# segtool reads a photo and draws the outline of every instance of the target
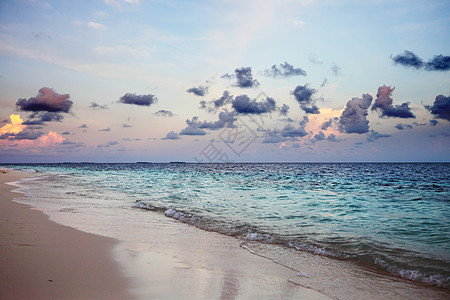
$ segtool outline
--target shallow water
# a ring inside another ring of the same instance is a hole
[[[258,250],[266,256],[292,267],[297,264],[292,255],[308,252],[320,257],[335,259],[371,270],[450,290],[450,164],[362,163],[297,164],[57,164],[15,165],[11,167],[42,172],[46,179],[26,183],[32,195],[40,195],[32,205],[41,209],[51,211],[50,216],[59,222],[77,224],[85,230],[94,227],[104,235],[116,237],[117,232],[129,232],[129,221],[119,216],[133,214],[134,211],[150,210],[209,231],[214,231],[238,238],[243,245]],[[106,214],[112,217],[100,225],[92,216],[102,219]]]

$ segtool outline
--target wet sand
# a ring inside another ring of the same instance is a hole
[[[12,191],[15,186],[4,184],[30,175],[21,172],[9,171],[0,173],[0,299],[130,299],[134,298],[128,293],[128,283],[122,274],[119,266],[113,258],[112,251],[118,242],[112,239],[82,232],[72,228],[60,225],[50,221],[48,217],[39,211],[30,209],[28,205],[13,202],[12,199],[21,195]]]

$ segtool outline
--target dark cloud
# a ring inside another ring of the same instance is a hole
[[[26,111],[31,111],[36,112],[40,111],[55,112],[60,112],[69,113],[73,103],[69,98],[69,94],[59,94],[50,88],[44,87],[39,90],[38,96],[27,99],[21,98],[17,101],[16,105],[19,110]]]
[[[318,114],[320,113],[319,108],[315,105],[315,101],[312,97],[316,91],[315,89],[309,88],[309,87],[308,83],[304,85],[299,85],[296,87],[292,93],[295,97],[296,99],[299,103],[302,110],[309,114]]]
[[[412,52],[407,50],[405,50],[403,54],[399,54],[393,57],[391,55],[391,58],[395,64],[399,64],[403,66],[412,67],[419,69],[423,67],[424,63],[419,57]]]
[[[214,113],[218,111],[216,110],[232,102],[233,101],[233,97],[228,91],[224,91],[222,96],[218,99],[213,100],[209,101],[201,101],[200,104],[200,108],[206,110],[210,113]]]
[[[15,134],[11,133],[6,133],[2,135],[0,135],[0,141],[1,139],[14,140],[35,140],[44,135],[44,133],[39,131],[29,131],[25,130]]]
[[[272,130],[269,129],[265,130],[265,132],[264,139],[263,137],[262,143],[276,143],[283,142],[287,140],[286,138],[281,136],[280,131],[276,129]]]
[[[198,128],[190,127],[188,126],[180,131],[179,135],[196,135],[201,136],[206,135],[206,132],[203,130]]]
[[[446,71],[450,70],[450,56],[436,55],[431,60],[426,63],[425,69],[429,71]]]
[[[428,71],[446,71],[450,70],[450,56],[436,55],[426,63],[424,61],[411,51],[405,50],[403,54],[401,54],[391,57],[395,64],[399,64],[408,67],[413,67],[417,69],[421,69],[423,68]]]
[[[381,134],[375,131],[371,130],[370,131],[367,136],[367,141],[369,142],[373,142],[379,139],[380,138],[384,138],[391,137],[391,135],[387,134]]]
[[[329,119],[329,120],[324,122],[320,127],[322,130],[326,130],[331,127],[333,127],[333,125],[338,123],[339,121],[339,120],[336,116],[336,118]]]
[[[363,94],[361,99],[356,97],[349,100],[342,114],[339,119],[339,131],[347,133],[359,133],[357,134],[367,133],[369,130],[369,122],[366,118],[368,114],[368,110],[370,106],[373,99],[371,95],[367,94]]]
[[[86,124],[82,124],[82,125],[77,128],[88,128]]]
[[[111,131],[111,128],[109,127],[107,128],[101,129],[98,131],[107,132]]]
[[[235,128],[234,122],[237,120],[236,115],[236,113],[232,112],[231,113],[224,111],[219,113],[219,119],[216,121],[204,121],[202,122],[198,121],[198,117],[194,117],[193,119],[189,121],[189,120],[186,121],[189,126],[195,128],[206,129],[215,130],[225,128],[225,127],[230,128]]]
[[[149,106],[154,103],[157,103],[158,101],[157,97],[151,94],[143,95],[139,95],[131,93],[127,93],[119,99],[120,104],[121,103],[128,104],[132,104],[142,106]]]
[[[432,106],[427,105],[425,108],[430,111],[434,116],[435,114],[435,118],[444,119],[450,121],[450,96],[448,97],[447,97],[443,95],[440,95],[436,96],[435,100]]]
[[[338,142],[341,140],[338,140],[334,134],[330,134],[327,138],[325,135],[322,131],[319,131],[317,134],[316,133],[312,139],[310,139],[310,142],[314,144],[315,143],[320,141],[324,141],[325,140],[331,142]]]
[[[306,76],[307,74],[305,71],[300,68],[296,68],[292,65],[286,62],[284,64],[280,64],[278,68],[275,64],[271,68],[264,71],[264,75],[270,77],[276,78],[283,77],[283,78],[295,76]]]
[[[289,124],[284,127],[281,131],[281,136],[284,137],[293,137],[291,138],[303,137],[307,135],[309,135],[308,134],[305,129],[305,127],[309,120],[308,117],[305,116],[301,122],[299,122],[299,124],[300,126],[296,128],[293,126]]]
[[[436,126],[439,122],[436,120],[430,120],[430,125],[432,126]]]
[[[121,127],[126,128],[131,128],[132,126],[126,123],[125,123],[121,125],[123,126]]]
[[[252,71],[251,67],[243,67],[241,68],[235,69],[235,73],[234,75],[226,74],[221,77],[223,78],[232,79],[236,79],[235,87],[236,86],[242,88],[250,88],[259,86],[259,82],[255,79],[253,79]]]
[[[320,86],[321,87],[323,87],[327,85],[328,83],[328,79],[326,78],[325,77]]]
[[[236,112],[243,114],[261,114],[271,112],[276,109],[276,103],[273,98],[267,97],[264,101],[260,101],[252,100],[246,95],[240,95],[235,98],[232,102],[232,106]]]
[[[160,110],[155,113],[154,114],[158,116],[171,117],[175,115],[170,111],[166,110]]]
[[[330,134],[327,138],[328,141],[333,142],[338,142],[341,140],[338,140],[334,134]]]
[[[55,112],[36,112],[32,114],[31,114],[29,118],[29,119],[22,123],[25,125],[42,125],[47,122],[58,121],[56,122],[61,122],[64,118],[62,114]]]
[[[173,131],[172,131],[168,133],[167,133],[166,137],[160,139],[165,140],[175,140],[180,139],[179,135]]]
[[[108,148],[112,146],[114,146],[120,144],[116,141],[111,141],[105,144],[101,144],[96,147],[100,148]]]
[[[403,124],[399,123],[394,126],[394,127],[399,130],[410,129],[414,128],[413,127],[412,125],[408,124]]]
[[[331,68],[332,73],[333,75],[338,76],[340,73],[341,68],[334,63],[332,63]]]
[[[288,114],[290,108],[287,104],[283,104],[281,108],[279,108],[280,115],[285,116]]]
[[[91,102],[90,106],[88,106],[92,109],[96,109],[101,110],[109,109],[110,108],[106,105],[102,105],[98,104],[95,102]]]
[[[188,93],[193,93],[194,95],[201,96],[205,96],[208,92],[208,87],[206,86],[199,86],[197,87],[193,87],[187,90]]]
[[[325,134],[321,131],[319,131],[319,133],[314,135],[313,140],[316,141],[321,141],[326,139]]]
[[[392,105],[393,101],[391,97],[392,93],[396,88],[384,85],[378,88],[377,97],[371,109],[374,110],[379,109],[381,112],[381,117],[387,117],[410,118],[415,118],[415,115],[411,111],[407,102],[400,105],[395,105],[397,106]]]
[[[196,116],[192,118],[192,120],[187,119],[186,122],[188,125],[188,126],[180,131],[179,135],[199,135],[201,136],[206,135],[206,132],[198,127],[200,123],[197,116]]]

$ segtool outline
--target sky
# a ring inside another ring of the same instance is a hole
[[[0,162],[166,162],[173,161],[206,162],[450,162],[450,2],[446,0],[392,0],[364,1],[336,0],[258,1],[94,0],[88,1],[0,0]]]

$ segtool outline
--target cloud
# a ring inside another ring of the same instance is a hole
[[[407,102],[400,105],[392,106],[393,100],[391,96],[395,88],[389,86],[383,85],[378,88],[377,97],[371,109],[374,110],[379,109],[381,112],[381,117],[387,117],[410,118],[415,118],[415,115],[411,111],[409,107],[409,103]]]
[[[301,109],[305,111],[305,113],[312,114],[318,114],[320,113],[319,108],[315,105],[315,101],[312,97],[316,90],[308,87],[310,86],[307,84],[304,85],[298,85],[294,90],[292,93],[295,97],[295,99],[299,102],[300,106]]]
[[[7,134],[16,134],[22,131],[26,128],[26,125],[23,125],[23,121],[20,116],[19,114],[12,114],[9,116],[11,124],[10,122],[6,124],[0,128],[0,135]]]
[[[154,114],[158,116],[171,117],[175,116],[174,115],[171,111],[165,110],[160,110],[154,113]]]
[[[19,110],[26,111],[32,111],[34,112],[39,111],[56,112],[60,112],[69,113],[73,103],[69,98],[69,94],[59,94],[50,88],[44,87],[39,90],[39,94],[35,97],[29,98],[30,99],[21,98],[17,101],[16,105]]]
[[[198,127],[200,123],[198,120],[198,116],[196,116],[192,118],[192,120],[187,119],[186,122],[188,125],[188,126],[180,131],[179,135],[199,135],[201,136],[206,135],[206,132]]]
[[[280,131],[276,129],[272,130],[268,129],[266,130],[265,131],[265,135],[262,141],[262,143],[275,143],[284,142],[287,140],[286,138],[281,136]]]
[[[102,31],[107,29],[107,27],[105,25],[91,21],[92,22],[88,22],[87,25],[91,28],[95,30]]]
[[[111,131],[111,129],[109,126],[108,128],[100,129],[99,131],[103,132],[107,132]]]
[[[439,122],[436,120],[430,120],[430,125],[432,126],[436,126]]]
[[[88,128],[86,124],[83,124],[78,127],[79,128]]]
[[[391,135],[387,134],[381,134],[375,131],[371,130],[370,131],[367,136],[367,141],[370,142],[374,142],[380,138],[384,138],[391,137]]]
[[[399,130],[410,129],[414,128],[413,127],[412,125],[408,124],[403,124],[399,123],[394,126],[394,127]]]
[[[54,121],[61,122],[64,118],[62,114],[54,112],[37,112],[30,115],[30,116],[28,120],[23,123],[25,125],[42,125],[46,122],[50,122]]]
[[[101,110],[109,109],[110,108],[106,105],[102,105],[98,104],[95,102],[91,102],[90,106],[88,106],[92,109],[96,109]]]
[[[328,141],[333,142],[340,142],[340,140],[336,138],[337,137],[333,134],[330,134],[327,138]]]
[[[233,102],[233,97],[228,91],[224,91],[222,96],[218,99],[213,100],[209,101],[201,101],[200,104],[200,108],[206,110],[210,113],[215,113],[219,108]]]
[[[340,73],[341,68],[338,66],[333,62],[331,66],[331,70],[333,75],[338,76]]]
[[[222,78],[232,79],[236,79],[236,83],[233,85],[242,88],[251,88],[259,86],[259,82],[255,79],[253,79],[252,71],[251,67],[241,67],[243,68],[239,68],[235,69],[235,73],[234,75],[226,74],[221,77]]]
[[[339,119],[339,131],[347,133],[359,133],[357,134],[367,133],[369,130],[369,122],[366,118],[368,114],[367,110],[370,106],[373,99],[371,95],[367,94],[363,94],[361,99],[356,97],[349,100],[346,106]]]
[[[285,78],[295,76],[305,76],[307,75],[306,71],[305,71],[300,68],[296,68],[292,65],[286,62],[284,64],[280,64],[278,68],[275,64],[269,69],[265,70],[263,74],[268,77],[278,78],[280,77]]]
[[[426,63],[425,69],[429,71],[446,71],[450,70],[450,56],[436,55],[431,60]]]
[[[417,69],[424,69],[428,71],[446,71],[450,70],[450,56],[436,55],[426,63],[424,61],[411,51],[405,50],[404,53],[391,57],[395,64],[399,64],[403,66],[409,67],[413,67]]]
[[[281,136],[284,137],[290,137],[294,138],[307,136],[308,134],[305,129],[305,127],[309,120],[307,116],[305,116],[302,121],[298,122],[300,126],[296,128],[293,126],[289,124],[284,127],[281,131]]]
[[[395,64],[399,64],[403,66],[412,67],[419,69],[423,67],[424,63],[419,57],[412,52],[407,50],[405,50],[403,54],[399,54],[393,57],[391,55],[391,58]]]
[[[194,128],[189,126],[188,127],[181,130],[179,134],[180,135],[196,135],[201,136],[206,135],[206,133],[205,131],[198,128]]]
[[[208,92],[208,87],[206,86],[199,86],[197,87],[193,87],[187,90],[188,93],[193,93],[194,95],[201,96],[205,96]]]
[[[263,101],[258,102],[256,99],[252,100],[245,94],[236,97],[232,102],[232,106],[235,111],[241,114],[261,114],[270,112],[276,110],[276,101],[272,98],[268,97]]]
[[[154,103],[157,103],[158,101],[157,97],[151,94],[143,95],[139,95],[131,93],[127,93],[119,99],[120,104],[121,103],[128,104],[132,104],[142,106],[149,106]]]
[[[64,131],[66,132],[63,132],[60,134],[64,135],[68,135],[72,134],[68,131]]]
[[[314,142],[321,141],[326,139],[325,134],[321,131],[318,132],[320,133],[315,134],[313,138],[313,140]]]
[[[121,127],[126,128],[131,128],[132,126],[126,123],[125,123],[121,125],[123,126]]]
[[[110,141],[105,144],[100,144],[96,147],[101,148],[108,148],[112,146],[114,146],[120,144],[116,141]]]
[[[167,133],[166,137],[160,139],[165,140],[175,140],[180,139],[179,135],[173,131],[172,131],[168,133]]]
[[[14,140],[14,141],[19,140],[35,140],[39,138],[44,135],[44,133],[39,131],[21,131],[23,132],[15,133],[7,133],[0,135],[0,139],[6,139],[11,141]]]
[[[309,59],[309,60],[311,63],[320,65],[323,64],[323,61],[317,59],[315,54],[310,54]]]
[[[122,4],[134,5],[138,5],[140,2],[140,0],[104,0],[105,3],[117,9],[121,9],[122,8]]]
[[[287,104],[283,104],[281,108],[279,108],[280,115],[285,116],[287,116],[288,112],[289,112],[290,108]]]
[[[443,119],[450,121],[450,96],[447,97],[443,95],[439,95],[437,96],[436,96],[435,100],[432,106],[426,105],[425,108],[431,112],[436,117],[434,118]]]
[[[336,116],[335,118],[329,119],[329,120],[324,122],[320,127],[322,130],[327,130],[328,128],[332,128],[333,126],[334,125],[338,123],[339,121],[339,120]]]

